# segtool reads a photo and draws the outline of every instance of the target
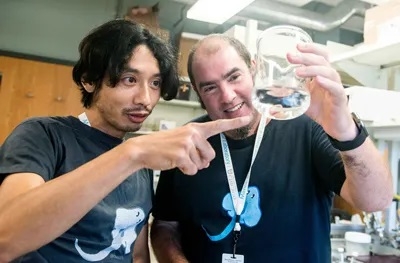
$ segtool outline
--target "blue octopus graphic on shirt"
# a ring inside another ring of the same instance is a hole
[[[248,227],[253,227],[258,224],[262,214],[260,207],[260,198],[259,191],[257,187],[252,186],[248,188],[248,192],[246,196],[245,206],[240,216],[239,221],[241,225],[245,225]],[[221,233],[217,235],[210,235],[204,227],[203,228],[211,241],[218,241],[224,239],[234,228],[236,221],[236,214],[233,205],[232,197],[230,193],[229,193],[224,196],[222,203],[222,206],[232,220],[230,222]]]

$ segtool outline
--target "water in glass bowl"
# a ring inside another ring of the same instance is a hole
[[[303,30],[297,27],[284,25],[281,26],[274,26],[269,28],[261,33],[257,41],[256,68],[252,97],[253,103],[258,111],[265,113],[271,118],[279,120],[286,120],[295,118],[306,112],[310,104],[310,95],[306,83],[307,79],[299,78],[296,74],[295,69],[303,65],[293,64],[288,61],[287,56],[288,52],[299,52],[296,46],[300,43],[307,43],[312,42],[311,37]]]
[[[298,78],[295,74],[295,69],[299,65],[284,65],[283,59],[275,57],[272,58],[265,56],[261,61],[263,65],[259,65],[255,83],[254,91],[252,97],[253,103],[257,110],[267,113],[271,119],[286,120],[295,118],[303,114],[308,108],[310,104],[310,95],[306,86],[305,79]]]

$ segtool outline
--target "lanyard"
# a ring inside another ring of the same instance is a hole
[[[90,122],[89,121],[85,112],[84,112],[82,113],[78,116],[78,117],[81,122],[89,126],[91,126]]]
[[[234,231],[240,232],[241,228],[239,221],[239,218],[244,208],[246,197],[248,190],[249,183],[251,172],[252,167],[260,146],[263,136],[265,128],[266,118],[267,120],[267,114],[262,114],[260,122],[257,131],[255,143],[252,155],[251,164],[242,188],[239,196],[239,194],[236,182],[231,156],[229,151],[229,147],[225,135],[222,133],[220,133],[221,143],[222,150],[226,173],[230,191],[232,198],[233,204],[236,214],[236,221]]]

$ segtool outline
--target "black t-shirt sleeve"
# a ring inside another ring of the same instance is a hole
[[[14,129],[12,133],[8,137],[0,148],[0,185],[7,175],[15,173],[34,173],[42,176],[45,181],[50,180],[54,176],[56,164],[56,154],[54,148],[54,143],[42,123],[33,120],[29,120],[22,123]]]
[[[178,210],[178,206],[176,197],[175,180],[176,175],[175,174],[176,169],[171,169],[173,170],[162,171],[160,175],[156,190],[153,208],[153,216],[155,219],[167,221],[179,221]]]
[[[317,171],[318,175],[327,189],[334,192],[339,196],[343,184],[346,178],[345,174],[344,165],[340,155],[340,152],[332,146],[326,134],[320,125],[314,123],[312,130],[312,154],[313,162]]]

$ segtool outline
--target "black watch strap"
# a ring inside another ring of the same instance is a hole
[[[364,143],[364,142],[369,135],[367,129],[359,118],[355,113],[352,113],[352,116],[359,131],[358,135],[352,140],[348,141],[339,141],[335,139],[328,135],[328,137],[332,145],[332,146],[340,151],[347,151],[352,150],[357,148]]]

